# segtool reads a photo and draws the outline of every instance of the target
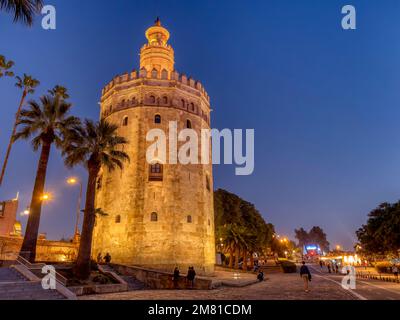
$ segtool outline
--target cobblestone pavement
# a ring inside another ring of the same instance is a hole
[[[313,277],[312,281],[310,285],[311,292],[307,293],[303,292],[303,281],[297,273],[295,274],[272,274],[267,276],[268,280],[264,282],[241,288],[223,287],[213,290],[144,290],[121,293],[98,295],[81,297],[82,300],[198,300],[295,300],[352,300],[357,299],[354,295],[343,289],[339,284],[320,277]]]

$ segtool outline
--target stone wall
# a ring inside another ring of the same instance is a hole
[[[0,236],[8,236],[14,232],[14,226],[16,222],[16,216],[18,208],[18,200],[12,200],[8,201],[3,201],[5,202],[0,201]]]
[[[174,284],[172,280],[173,274],[168,272],[161,271],[133,266],[129,266],[119,265],[113,264],[112,267],[121,274],[131,276],[143,283],[149,288],[154,289],[174,289]],[[213,289],[213,283],[211,279],[204,278],[200,277],[196,277],[194,282],[193,289],[202,290],[208,290]],[[177,284],[179,289],[187,289],[189,286],[184,275],[181,275]]]
[[[79,243],[43,240],[38,240],[37,249],[37,255],[36,262],[71,262],[75,261],[77,256]],[[19,252],[22,245],[23,237],[8,237],[0,236],[0,260],[14,260],[17,256]]]

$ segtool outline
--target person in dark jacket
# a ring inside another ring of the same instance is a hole
[[[303,280],[304,284],[304,288],[305,292],[309,292],[309,283],[311,280],[311,274],[307,266],[306,267],[304,260],[300,269],[300,276]]]
[[[180,276],[180,272],[178,267],[176,267],[174,271],[173,277],[173,281],[174,289],[178,289],[179,278]]]
[[[260,270],[257,277],[258,281],[260,282],[264,281],[264,273]]]
[[[194,271],[194,267],[189,267],[187,275],[187,280],[189,288],[191,288],[191,290],[194,286],[194,282],[196,274],[195,269]]]
[[[109,264],[111,261],[111,255],[107,252],[105,256],[104,255],[104,260],[106,264]]]

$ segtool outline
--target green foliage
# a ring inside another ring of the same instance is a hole
[[[32,25],[34,16],[35,14],[39,14],[43,5],[43,0],[0,0],[0,10],[4,10],[6,12],[11,12],[14,16],[13,18],[14,22],[22,22],[30,27]]]
[[[216,240],[219,244],[221,237],[223,241],[225,252],[232,252],[238,249],[250,252],[261,252],[263,249],[271,244],[274,228],[272,224],[267,224],[264,219],[254,205],[242,199],[236,195],[221,189],[214,192],[215,227],[216,227]]]
[[[8,62],[5,57],[6,56],[0,55],[0,77],[1,79],[4,75],[5,76],[11,77],[15,75],[14,74],[11,70],[11,69],[14,65],[14,62],[10,60]]]
[[[382,261],[384,262],[377,262],[375,265],[375,269],[380,273],[390,273],[391,271],[392,264],[391,263],[387,261]]]
[[[369,213],[367,224],[363,225],[356,233],[363,252],[368,255],[381,255],[396,256],[400,247],[400,202],[392,204],[388,203],[383,203]]]
[[[280,260],[280,264],[282,269],[284,273],[296,273],[297,271],[297,267],[295,263],[291,261],[287,260]]]

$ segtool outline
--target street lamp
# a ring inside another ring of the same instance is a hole
[[[82,187],[82,182],[81,180],[74,177],[72,177],[67,179],[67,183],[70,185],[75,185],[79,183],[80,190],[77,205],[77,210],[76,214],[77,214],[75,229],[75,236],[79,235],[79,224],[80,216],[81,204],[83,185]]]
[[[43,193],[40,199],[44,202],[47,201],[51,200],[51,195],[48,193]]]

